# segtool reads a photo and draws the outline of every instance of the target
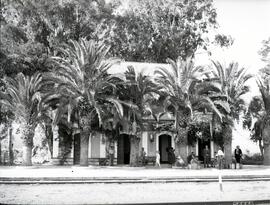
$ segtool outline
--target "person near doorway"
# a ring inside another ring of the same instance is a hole
[[[155,165],[156,167],[160,167],[160,155],[159,151],[156,151],[156,158]]]
[[[181,156],[179,155],[178,154],[175,165],[178,167],[185,167],[185,163]]]
[[[234,153],[235,158],[236,162],[235,170],[236,169],[238,168],[239,170],[242,156],[242,150],[241,150],[239,145],[237,145],[235,150]]]
[[[222,169],[223,165],[223,162],[224,154],[220,146],[217,153],[218,154],[216,154],[218,166],[219,169]]]
[[[172,167],[175,162],[175,152],[174,154],[175,151],[171,146],[168,150],[168,161],[171,167]]]
[[[114,146],[112,145],[110,145],[109,150],[109,158],[110,158],[109,162],[109,166],[113,166],[114,162]]]
[[[210,167],[210,151],[207,145],[206,145],[204,150],[203,150],[204,164],[204,168],[205,168],[208,167],[206,168]]]
[[[144,149],[144,147],[141,148],[141,153],[140,154],[143,167],[145,164],[146,166],[146,153]]]
[[[193,151],[189,154],[191,155],[188,155],[187,160],[189,170],[190,168],[191,170],[191,162],[195,159],[195,155]]]

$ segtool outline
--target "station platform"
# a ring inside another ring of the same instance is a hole
[[[0,166],[0,183],[16,183],[20,184],[33,183],[105,183],[149,183],[162,182],[166,183],[175,182],[209,182],[221,180],[226,181],[270,181],[270,166],[258,166],[244,165],[242,169],[227,169],[219,170],[215,168],[207,168],[196,170],[175,167],[169,168],[165,166],[161,168],[149,167],[140,167],[118,166],[107,167],[103,166],[90,166],[86,167],[76,166],[32,166],[28,167],[20,166]]]

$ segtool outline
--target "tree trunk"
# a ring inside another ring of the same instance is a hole
[[[89,145],[89,139],[91,131],[91,123],[89,119],[91,119],[91,116],[83,115],[81,115],[79,119],[80,135],[80,166],[88,166],[88,157],[89,149],[88,151]]]
[[[130,135],[130,147],[131,145],[130,154],[130,166],[135,167],[139,166],[139,151],[140,153],[139,146],[140,138],[138,138],[138,137],[134,135]]]
[[[188,129],[187,125],[188,117],[186,114],[181,111],[178,111],[176,114],[175,126],[177,133],[176,140],[175,138],[176,147],[179,149],[176,149],[177,154],[175,155],[180,154],[181,158],[187,163],[187,155],[188,157],[187,148],[187,139]]]
[[[12,128],[10,128],[8,129],[9,143],[9,164],[12,165],[14,164],[14,159],[13,144],[13,140],[14,142],[12,132]]]
[[[25,142],[23,145],[23,161],[22,165],[27,166],[32,166],[32,145],[28,144],[30,143]]]
[[[31,166],[32,164],[32,150],[33,146],[34,128],[33,129],[31,125],[28,125],[23,128],[23,160],[23,161],[22,165],[27,166]]]
[[[2,139],[0,137],[0,165],[2,165],[2,146],[1,148],[2,144]]]
[[[231,168],[232,160],[232,128],[228,125],[229,126],[225,126],[223,131],[224,143],[224,147],[225,163],[225,167],[226,169],[230,169]]]
[[[269,166],[270,164],[270,145],[268,144],[269,145],[264,145],[264,153],[263,164],[267,166]]]
[[[259,140],[259,147],[262,158],[264,156],[264,152],[262,142],[262,140]]]
[[[90,132],[86,130],[82,130],[81,128],[80,139],[80,166],[88,166],[88,156],[89,140]]]
[[[53,133],[52,124],[45,124],[45,134],[47,141],[49,149],[51,156],[53,156]]]
[[[179,148],[179,151],[178,152],[183,160],[186,162],[184,163],[187,163],[187,159],[189,153],[187,153],[187,145],[188,147],[187,140],[187,129],[181,128],[183,129],[179,129],[180,132],[178,134],[182,135],[181,138],[182,139],[180,143],[176,143]]]
[[[61,165],[68,164],[68,158],[71,157],[72,143],[72,133],[70,129],[67,125],[63,123],[59,123],[58,126],[59,145],[59,152],[58,156],[61,157],[60,164]]]
[[[266,165],[270,165],[270,119],[267,119],[264,126],[262,134],[263,141],[264,147],[264,157],[263,164]]]

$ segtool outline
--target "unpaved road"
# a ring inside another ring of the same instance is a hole
[[[113,203],[111,204],[142,203],[180,202],[217,201],[241,201],[264,200],[270,200],[270,181],[252,181],[248,182],[222,182],[223,192],[220,189],[219,182],[198,182],[170,183],[129,184],[41,184],[24,185],[4,184],[0,184],[0,203],[11,204],[17,203],[22,204],[104,204]]]

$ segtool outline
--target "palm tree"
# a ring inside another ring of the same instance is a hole
[[[270,165],[270,70],[269,68],[262,71],[263,73],[261,74],[263,78],[263,82],[262,80],[259,80],[257,81],[262,98],[264,106],[264,112],[265,110],[262,120],[262,127],[261,125],[262,130],[261,134],[263,142],[264,152],[264,165]]]
[[[111,82],[111,76],[107,74],[107,70],[118,61],[111,59],[106,59],[106,55],[109,50],[105,46],[92,41],[88,41],[84,39],[80,39],[79,41],[69,41],[69,44],[59,48],[58,56],[51,57],[55,66],[54,71],[50,74],[49,79],[55,83],[55,87],[60,95],[68,99],[69,103],[68,107],[69,113],[76,108],[79,120],[81,148],[80,155],[80,165],[84,166],[88,166],[88,154],[89,136],[91,133],[91,126],[92,122],[97,116],[100,125],[102,125],[102,115],[103,113],[101,105],[105,102],[109,102],[113,104],[119,113],[123,113],[121,104],[113,97],[105,94],[104,90],[108,89],[112,90],[115,86]]]
[[[121,132],[128,135],[130,139],[130,166],[138,166],[139,151],[139,144],[141,137],[141,131],[143,128],[143,117],[151,113],[150,101],[154,96],[158,94],[159,89],[153,81],[150,76],[146,75],[143,71],[136,73],[134,68],[130,66],[125,73],[126,80],[123,82],[123,86],[120,87],[119,92],[120,99],[126,103],[123,103],[125,110],[124,119],[121,123],[123,128]]]
[[[41,105],[40,101],[42,88],[43,87],[42,76],[39,72],[30,77],[23,74],[19,72],[15,79],[8,77],[5,78],[4,81],[6,88],[5,92],[0,92],[1,99],[0,102],[3,106],[5,106],[14,114],[15,118],[20,124],[20,128],[22,136],[23,142],[23,165],[29,166],[32,165],[32,158],[33,138],[35,133],[35,129],[37,125],[40,120],[41,114],[40,116]]]
[[[232,161],[232,134],[233,120],[239,120],[240,113],[245,110],[245,102],[241,97],[249,91],[249,87],[245,84],[253,75],[247,74],[247,70],[243,68],[239,69],[238,64],[233,62],[228,65],[228,67],[224,66],[219,62],[212,61],[214,66],[213,72],[214,78],[216,78],[221,85],[222,94],[226,95],[227,97],[231,112],[227,114],[226,113],[224,121],[221,127],[222,127],[221,131],[223,136],[225,155],[225,165],[228,169],[231,165]]]
[[[175,128],[177,134],[175,140],[179,146],[177,151],[183,159],[187,160],[187,154],[186,150],[187,144],[187,137],[188,127],[190,122],[193,118],[193,114],[194,110],[205,111],[210,111],[216,113],[222,120],[222,116],[216,105],[209,95],[211,89],[215,89],[211,92],[213,93],[220,89],[213,83],[204,81],[202,77],[206,78],[209,73],[205,68],[201,67],[195,67],[192,58],[188,58],[184,61],[180,57],[175,61],[168,59],[169,66],[170,64],[170,69],[163,68],[159,68],[155,73],[157,76],[156,80],[158,84],[162,87],[162,90],[166,97],[164,101],[165,108],[169,111],[173,112],[175,119]],[[216,102],[222,106],[224,104]],[[209,86],[207,90],[205,86]]]

